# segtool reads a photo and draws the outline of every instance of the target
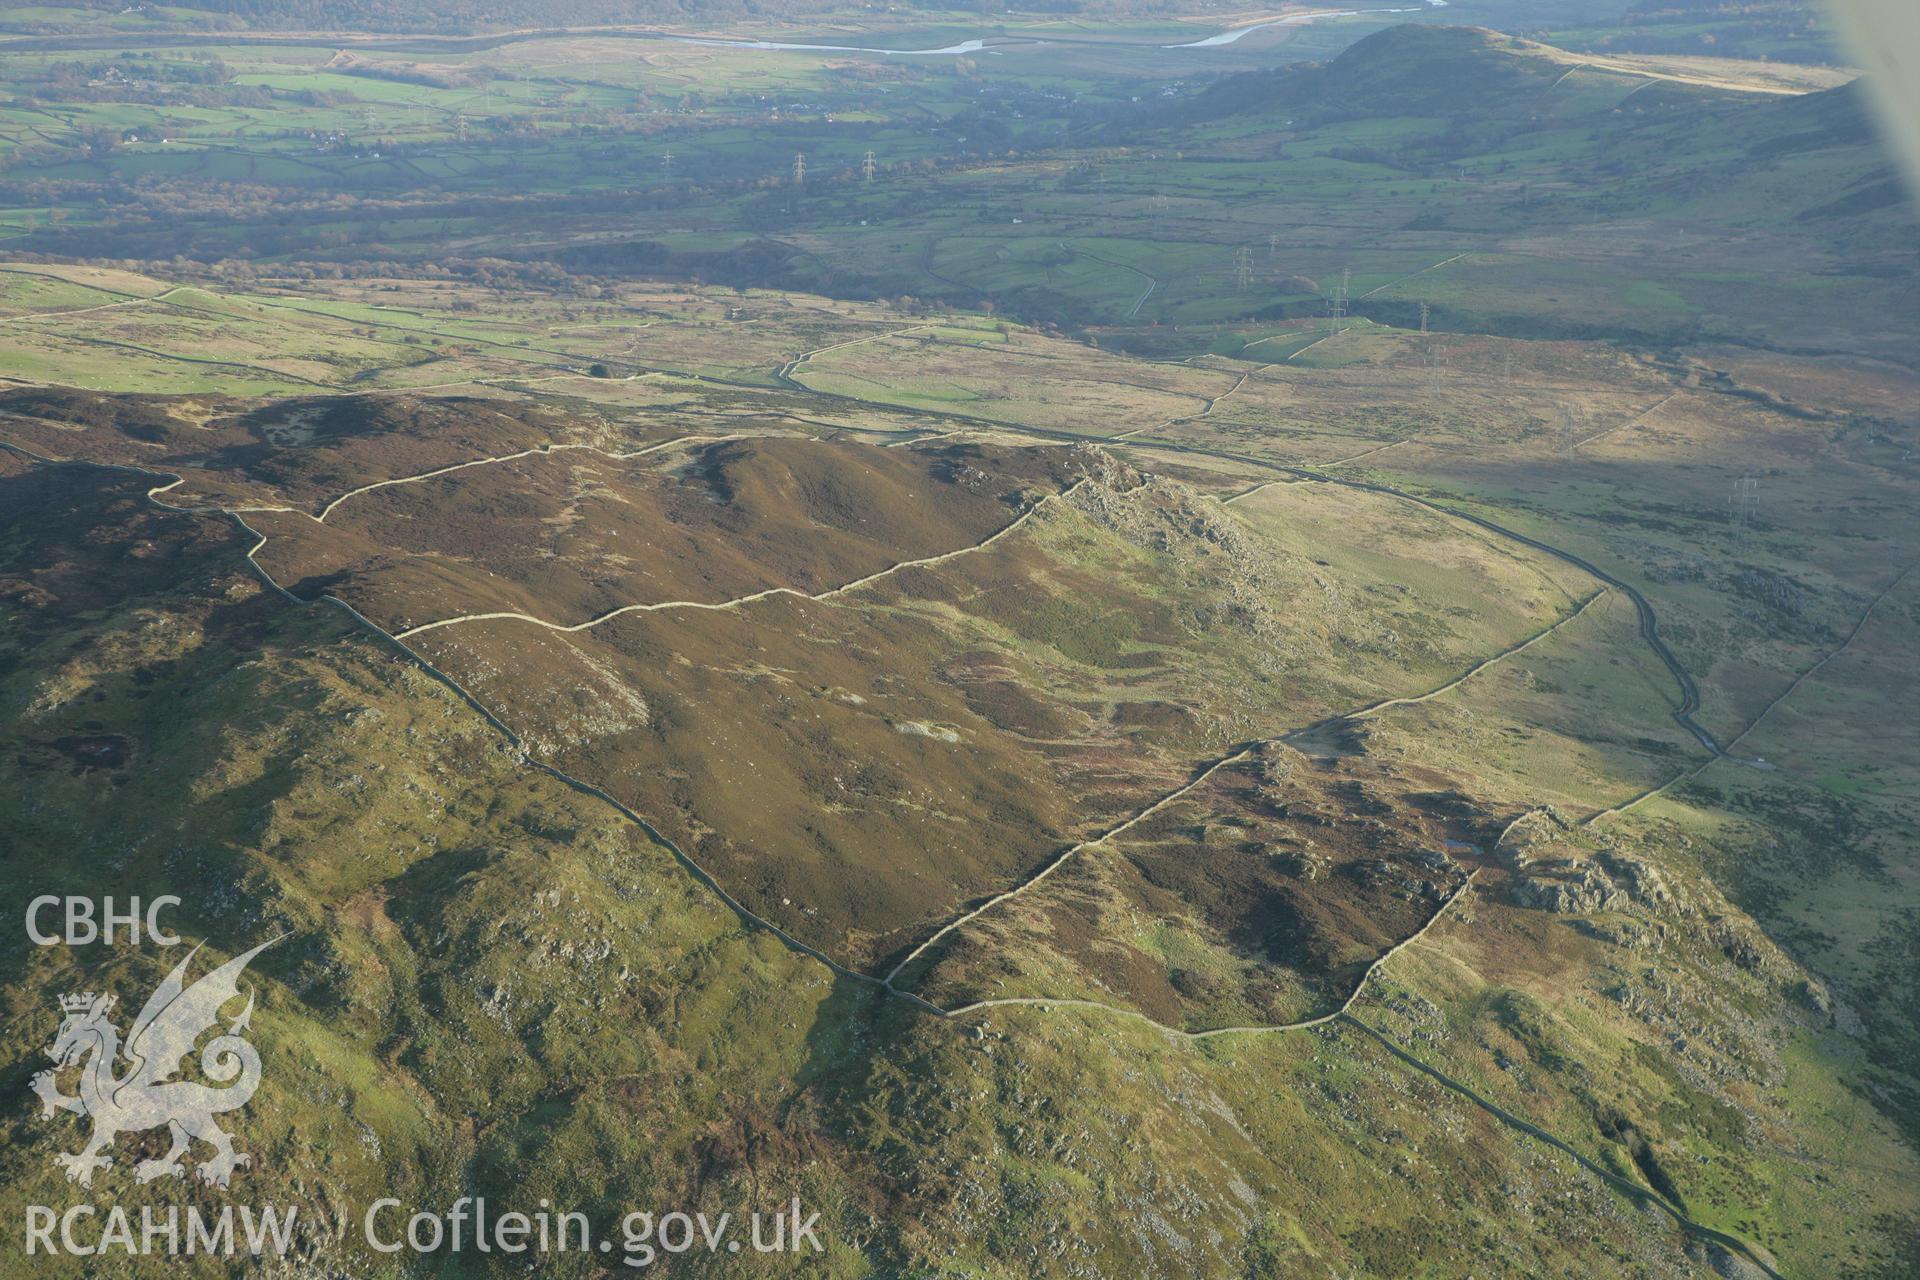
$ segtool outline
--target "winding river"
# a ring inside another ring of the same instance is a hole
[[[658,37],[673,42],[709,47],[767,51],[842,52],[899,57],[954,56],[992,50],[982,38],[972,38],[938,48],[902,49],[714,37],[666,35]],[[1399,7],[1329,10],[1307,10],[1247,24],[1194,41],[1156,46],[1168,50],[1217,48],[1230,45],[1255,32],[1274,27],[1306,24],[1327,19],[1375,15],[1412,14],[1446,6],[1449,0],[1422,0],[1421,4]],[[1037,38],[1007,37],[1007,43],[1031,47],[1063,42]],[[1125,46],[1128,42],[1112,41],[1115,46]]]
[[[1445,7],[1449,0],[1425,0],[1424,4],[1410,7],[1306,11],[1253,23],[1216,34],[1196,41],[1159,46],[1166,49],[1198,49],[1229,45],[1254,32],[1272,27],[1307,24],[1322,19],[1382,14],[1386,15],[1422,12],[1430,8]]]
[[[344,37],[339,33],[170,31],[0,36],[0,48],[10,52],[119,48],[134,40],[148,48],[232,45],[267,46],[306,46],[321,42],[339,48],[391,51],[465,53],[519,42],[588,36],[668,42],[713,48],[816,53],[854,53],[888,57],[935,57],[997,52],[1000,48],[1075,45],[1121,49],[1202,50],[1228,46],[1259,30],[1355,16],[1411,14],[1447,6],[1449,0],[1422,0],[1417,4],[1399,7],[1306,10],[1254,22],[1193,41],[1163,45],[1129,41],[1012,35],[970,38],[936,48],[904,49],[682,34],[628,26],[534,28],[470,36],[367,34]]]

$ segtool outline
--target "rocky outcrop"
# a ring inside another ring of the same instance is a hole
[[[1564,857],[1523,861],[1511,885],[1511,895],[1517,904],[1562,914],[1636,911],[1653,915],[1673,914],[1680,908],[1679,898],[1663,876],[1652,864],[1610,849],[1587,859]]]
[[[1574,829],[1572,821],[1553,806],[1542,806],[1525,812],[1512,820],[1496,839],[1495,853],[1512,865],[1529,860],[1539,848],[1559,841]]]

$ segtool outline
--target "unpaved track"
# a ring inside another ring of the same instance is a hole
[[[1330,468],[1351,464],[1412,442],[1410,437],[1375,446],[1356,454],[1319,465]]]
[[[1334,330],[1319,338],[1299,348],[1285,357],[1285,362],[1291,362],[1312,349],[1337,337],[1345,331],[1345,327]]]
[[[1230,505],[1252,497],[1273,487],[1302,483],[1298,478],[1289,477],[1285,478],[1262,482],[1221,500],[1222,505]]]
[[[1679,396],[1680,391],[1673,391],[1655,404],[1625,420],[1595,432],[1573,442],[1573,448],[1577,449],[1619,431],[1624,430],[1640,423]]]
[[[1472,256],[1473,251],[1459,253],[1426,267],[1399,277],[1360,295],[1356,301],[1363,301],[1405,282],[1434,271],[1439,270],[1462,259]]]
[[[1125,314],[1127,320],[1136,319],[1142,307],[1159,287],[1160,282],[1156,277],[1140,268],[1099,255],[1083,248],[1077,248],[1064,239],[1059,243],[1071,252],[1080,254],[1093,261],[1132,273],[1147,282],[1145,290],[1137,296]]]
[[[0,318],[0,324],[14,324],[32,321],[51,320],[91,314],[102,311],[164,301],[186,286],[177,286],[160,294],[149,297],[139,296],[124,297],[117,301],[72,310],[44,312],[27,312]],[[17,272],[10,269],[10,273],[33,275],[41,278],[58,279],[62,278],[35,272]],[[80,287],[95,288],[95,286],[81,285]]]
[[[871,334],[838,342],[804,352],[782,365],[774,374],[777,379],[790,385],[801,386],[794,377],[796,371],[819,355],[879,340],[907,336],[934,327],[928,323],[900,329]]]

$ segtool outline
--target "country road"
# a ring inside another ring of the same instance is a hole
[[[1718,761],[1737,758],[1727,754],[1757,729],[1762,722],[1809,679],[1848,649],[1884,601],[1920,564],[1912,563],[1901,569],[1885,587],[1873,597],[1840,644],[1803,671],[1778,695],[1774,698],[1727,744],[1726,749],[1700,765],[1677,773],[1665,781],[1621,803],[1601,810],[1585,819],[1583,825],[1594,825],[1607,818],[1626,812],[1682,783],[1699,776]]]

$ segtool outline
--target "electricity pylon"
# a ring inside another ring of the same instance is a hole
[[[1756,503],[1757,479],[1749,473],[1734,482],[1733,495],[1730,501],[1730,512],[1735,541],[1743,543]]]
[[[1348,309],[1350,284],[1350,270],[1343,268],[1340,283],[1328,298],[1329,316],[1329,335],[1339,331]]]

